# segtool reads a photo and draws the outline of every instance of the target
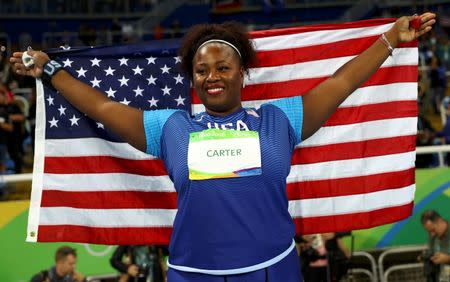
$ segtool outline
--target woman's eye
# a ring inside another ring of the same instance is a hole
[[[224,71],[228,70],[228,67],[226,66],[221,66],[217,69],[219,69],[219,71]]]

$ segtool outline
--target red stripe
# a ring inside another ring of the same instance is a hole
[[[307,164],[331,161],[351,159],[362,158],[401,153],[410,152],[415,150],[416,139],[416,135],[410,135],[406,136],[402,136],[361,141],[325,145],[310,147],[303,147],[295,150],[292,159],[292,165]]]
[[[409,186],[415,183],[415,167],[401,171],[376,174],[372,175],[326,180],[314,180],[287,184],[287,194],[289,200],[312,199],[316,198],[345,196],[357,194],[361,194],[375,192],[390,189],[401,188]]]
[[[398,101],[356,106],[352,107],[338,108],[334,113],[323,126],[329,126],[344,125],[377,120],[412,117],[416,117],[418,113],[417,100],[412,101]]]
[[[295,218],[294,221],[296,225],[296,234],[311,234],[333,232],[337,232],[350,231],[356,229],[364,229],[374,227],[380,225],[392,223],[406,218],[412,214],[413,206],[413,202],[403,205],[366,212],[348,214],[317,217],[303,218]]]
[[[142,208],[149,209],[177,209],[177,196],[176,192],[154,192],[132,191],[104,191],[82,192],[78,192],[54,190],[43,190],[42,196],[41,207],[68,207],[86,209],[138,209]]]
[[[257,51],[257,67],[268,67],[286,65],[305,62],[350,56],[355,56],[361,53],[373,44],[373,43],[381,37],[378,35],[366,37],[345,40],[323,44],[286,49],[277,50]],[[399,45],[397,48],[413,47],[417,47],[417,42],[411,42]]]
[[[80,157],[45,157],[45,165],[44,172],[57,174],[76,173],[127,173],[148,176],[161,176],[167,174],[163,162],[160,160],[133,160],[107,156],[84,156]]]
[[[40,225],[38,231],[38,236],[37,240],[40,242],[74,242],[95,244],[118,245],[135,245],[158,244],[168,244],[172,231],[172,227],[156,227],[152,228],[140,227],[116,228],[109,228],[93,227],[70,225]]]
[[[305,94],[320,83],[329,77],[319,77],[317,78],[311,78],[294,80],[277,82],[248,85],[241,90],[241,97],[242,101],[249,101],[269,99],[277,99],[287,97],[291,97]],[[381,68],[359,88],[369,86],[382,85],[405,82],[417,82],[418,74],[418,70],[417,66],[397,66]],[[194,104],[201,104],[201,102],[193,89],[192,102]]]
[[[391,19],[388,18],[384,19],[375,19],[358,21],[352,22],[348,22],[336,24],[323,24],[307,26],[296,27],[279,29],[256,31],[250,33],[251,38],[258,38],[274,36],[294,34],[307,32],[327,30],[341,30],[351,28],[355,28],[377,26],[387,24],[394,22],[397,19]]]

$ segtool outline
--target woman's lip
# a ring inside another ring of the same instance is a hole
[[[220,94],[224,92],[224,88],[222,87],[217,87],[213,88],[210,88],[206,89],[206,92],[211,95],[216,95]]]

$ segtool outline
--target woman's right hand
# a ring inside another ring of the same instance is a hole
[[[49,56],[45,53],[41,51],[36,51],[31,49],[27,51],[28,55],[33,56],[34,64],[28,69],[24,64],[22,60],[22,56],[24,52],[14,52],[11,58],[10,57],[10,62],[12,65],[14,72],[18,74],[23,75],[31,76],[35,78],[40,78],[43,72],[43,68],[44,64],[50,60]]]

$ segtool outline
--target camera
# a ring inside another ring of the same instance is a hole
[[[434,254],[429,253],[425,253],[422,257],[422,258],[424,264],[423,268],[425,276],[428,277],[432,277],[436,275],[439,271],[439,265],[433,263],[431,259],[431,256],[432,258]]]

